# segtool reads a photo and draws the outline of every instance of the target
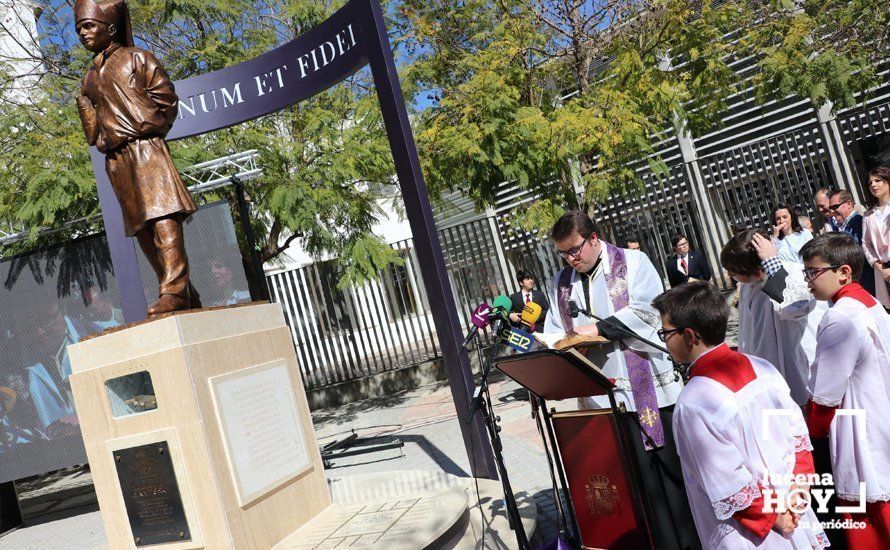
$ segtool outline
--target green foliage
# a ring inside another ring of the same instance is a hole
[[[888,3],[876,1],[810,0],[798,11],[796,2],[729,1],[721,4],[683,0],[587,0],[505,0],[491,1],[405,0],[400,5],[403,28],[417,60],[407,73],[433,102],[418,120],[417,141],[428,185],[435,192],[458,189],[473,198],[479,208],[494,204],[500,186],[509,181],[540,196],[540,206],[529,208],[525,225],[544,228],[551,222],[555,204],[574,206],[576,191],[581,193],[581,207],[588,208],[616,191],[641,185],[637,171],[643,158],[656,175],[668,171],[663,161],[654,154],[653,144],[672,135],[677,125],[695,136],[719,126],[729,98],[744,84],[732,65],[751,57],[759,67],[754,80],[756,96],[762,101],[793,94],[811,98],[816,107],[831,99],[837,108],[853,105],[855,94],[874,83],[874,61],[887,58]],[[866,46],[866,38],[879,45],[877,53]]]
[[[311,255],[339,256],[345,280],[356,284],[398,259],[393,251],[370,232],[381,212],[377,201],[392,190],[394,169],[369,71],[361,71],[343,83],[283,111],[223,131],[170,143],[177,168],[256,148],[264,176],[244,183],[253,214],[251,222],[264,261],[272,261],[298,238]],[[52,34],[44,39],[43,52],[47,69],[33,103],[17,104],[0,101],[0,133],[12,138],[0,148],[0,218],[38,229],[99,212],[87,147],[73,103],[91,56],[79,44],[74,33],[70,7],[63,3],[41,15],[40,30]],[[175,80],[228,66],[252,58],[298,36],[330,16],[344,1],[280,0],[258,3],[246,0],[133,0],[129,2],[137,44],[155,53]],[[234,199],[234,189],[225,188],[207,197]],[[46,244],[35,236],[26,246]],[[249,253],[241,235],[244,258]]]
[[[759,99],[764,100],[792,95],[807,97],[818,107],[831,100],[835,109],[851,107],[856,104],[856,94],[878,84],[876,65],[885,62],[890,52],[890,4],[880,0],[806,0],[800,8],[790,5],[767,11],[755,2],[745,2],[752,19],[759,22],[746,28],[739,43],[759,59],[760,72],[754,77]]]

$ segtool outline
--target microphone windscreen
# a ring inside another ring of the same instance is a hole
[[[521,314],[521,318],[522,322],[530,325],[536,323],[540,317],[542,312],[542,307],[538,304],[534,302],[528,302],[525,306]]]
[[[500,310],[500,312],[506,314],[510,311],[512,307],[512,303],[509,297],[503,294],[496,297],[493,303],[493,310]]]
[[[571,317],[573,318],[577,318],[579,313],[579,309],[576,302],[571,300],[568,303],[569,312]]]
[[[491,312],[491,308],[487,303],[483,302],[473,312],[471,318],[472,323],[478,328],[485,328],[489,323],[489,316]]]

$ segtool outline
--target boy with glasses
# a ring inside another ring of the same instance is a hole
[[[682,364],[691,364],[689,380],[677,402],[673,423],[686,489],[699,537],[705,548],[785,548],[790,549],[825,548],[827,540],[811,508],[794,510],[770,506],[765,497],[767,490],[771,498],[784,495],[795,485],[787,481],[797,474],[813,474],[812,447],[801,411],[790,397],[789,388],[778,371],[764,359],[732,351],[724,341],[729,317],[728,305],[718,290],[703,282],[692,282],[672,289],[656,298],[652,305],[659,311],[663,328],[659,333],[675,360]]]
[[[877,300],[858,283],[864,256],[861,246],[845,233],[832,233],[814,238],[800,250],[805,266],[804,273],[810,289],[817,299],[830,301],[831,307],[818,326],[816,354],[807,388],[811,396],[807,404],[807,420],[812,438],[829,436],[832,465],[836,492],[841,506],[856,506],[865,501],[865,514],[844,514],[854,521],[866,523],[866,529],[847,529],[846,536],[850,549],[890,548],[890,319]]]
[[[806,387],[809,376],[809,366],[815,355],[817,326],[828,307],[811,296],[803,279],[801,264],[779,260],[777,248],[763,231],[745,230],[735,235],[724,247],[721,253],[721,264],[740,285],[738,308],[739,324],[738,349],[742,353],[763,358],[778,369],[790,387],[792,398],[801,406],[809,399]]]

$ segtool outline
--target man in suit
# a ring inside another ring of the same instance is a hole
[[[829,207],[837,227],[836,231],[848,233],[854,238],[857,244],[861,244],[863,235],[863,217],[857,210],[851,193],[845,190],[831,192]],[[858,283],[871,294],[875,295],[875,284],[874,271],[866,261],[863,267],[862,274]]]
[[[671,242],[676,254],[669,258],[666,267],[668,277],[671,287],[675,287],[685,283],[692,279],[710,282],[712,275],[710,267],[706,257],[702,253],[690,251],[688,240],[684,235],[679,234],[672,237]]]
[[[533,302],[541,306],[542,310],[541,314],[538,320],[534,325],[534,332],[543,332],[544,324],[549,307],[549,303],[544,293],[534,288],[535,284],[535,279],[528,271],[520,270],[517,274],[517,281],[520,286],[519,291],[511,295],[510,299],[512,303],[511,312],[509,316],[511,321],[514,326],[518,326],[521,318],[521,313],[524,308],[526,303]]]

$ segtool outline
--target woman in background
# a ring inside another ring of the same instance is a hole
[[[863,222],[863,246],[868,264],[875,269],[875,295],[886,309],[890,309],[890,167],[883,166],[869,171],[869,189],[874,199],[871,203],[871,208],[866,212]]]
[[[780,260],[798,263],[803,263],[798,251],[813,238],[811,231],[803,228],[800,223],[798,214],[792,205],[779,204],[773,211],[773,227],[772,236],[776,244]]]

